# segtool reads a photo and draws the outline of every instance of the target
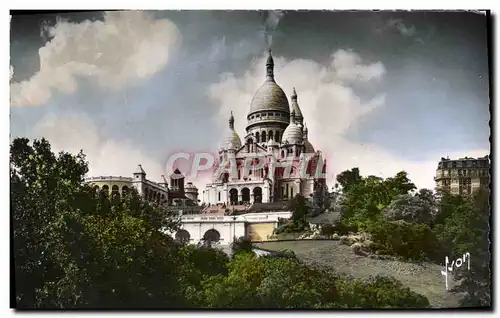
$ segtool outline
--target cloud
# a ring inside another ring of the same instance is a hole
[[[177,28],[173,23],[166,19],[155,20],[149,13],[142,11],[125,11],[123,12],[106,12],[103,21],[92,21],[87,20],[80,23],[73,23],[65,21],[58,21],[54,27],[45,27],[45,31],[51,40],[39,49],[40,70],[28,80],[11,84],[11,106],[17,107],[42,105],[50,99],[54,91],[58,91],[68,94],[77,91],[77,79],[81,77],[88,78],[104,87],[117,89],[138,80],[149,77],[161,70],[167,64],[172,48],[180,39],[180,34]]]
[[[372,85],[382,80],[386,71],[382,62],[365,62],[360,55],[352,51],[340,50],[331,55],[331,60],[324,65],[311,60],[298,59],[289,61],[283,58],[275,58],[275,79],[290,98],[293,86],[297,89],[299,103],[309,131],[309,139],[316,148],[322,150],[327,158],[329,185],[333,184],[334,175],[354,167],[359,167],[363,175],[373,175],[389,177],[402,170],[406,170],[418,187],[434,187],[433,179],[439,158],[444,154],[438,154],[426,161],[415,162],[405,159],[404,154],[397,157],[378,145],[363,142],[355,143],[347,139],[346,134],[349,128],[356,127],[363,116],[368,116],[385,106],[385,93],[381,92],[372,98],[364,98],[354,91],[354,85]],[[218,118],[220,125],[226,127],[231,109],[235,118],[235,127],[241,138],[245,135],[246,118],[253,95],[265,79],[265,56],[255,61],[243,75],[239,76],[230,73],[221,75],[219,82],[212,84],[208,90],[208,94],[218,111]],[[458,152],[450,155],[461,157],[468,154],[482,157],[485,153],[481,149],[474,152]]]
[[[269,48],[272,46],[273,40],[273,35],[280,21],[284,16],[285,14],[283,11],[279,10],[270,10],[269,10],[266,15],[265,13],[266,19],[264,23],[264,29],[266,41]]]
[[[381,79],[385,72],[384,65],[380,62],[369,64],[365,64],[357,53],[345,50],[337,50],[332,57],[332,65],[338,78],[345,81],[359,81],[364,82]]]
[[[391,19],[387,22],[387,26],[390,28],[394,28],[402,35],[406,37],[410,37],[416,34],[416,27],[413,25],[405,25],[401,19]]]
[[[89,117],[81,114],[67,114],[58,116],[49,115],[41,119],[34,127],[33,132],[36,138],[44,137],[49,141],[54,152],[65,151],[75,154],[82,150],[86,155],[89,162],[89,176],[99,176],[104,175],[111,176],[132,176],[138,164],[141,164],[147,173],[147,178],[154,181],[160,181],[160,176],[164,174],[162,165],[159,161],[146,155],[125,140],[116,141],[107,139],[99,133],[99,129],[92,121]]]

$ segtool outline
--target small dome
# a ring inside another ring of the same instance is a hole
[[[315,150],[313,146],[310,142],[309,140],[305,140],[304,142],[305,148],[305,153],[315,153]]]
[[[225,137],[222,142],[221,147],[221,148],[226,149],[233,149],[237,150],[241,148],[242,146],[241,140],[238,134],[232,129],[228,129],[228,130]]]
[[[262,110],[278,110],[283,111],[289,113],[289,104],[286,96],[283,90],[273,80],[267,79],[257,91],[252,99],[250,109],[250,113]]]
[[[287,142],[290,144],[299,144],[303,139],[303,134],[301,129],[298,125],[293,122],[291,122],[288,126],[283,133],[282,137],[283,143]]]

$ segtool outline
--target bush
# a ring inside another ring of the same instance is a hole
[[[301,221],[290,221],[290,222],[286,224],[275,230],[275,234],[288,233],[300,233],[309,230],[309,224],[305,222]]]
[[[378,221],[370,225],[367,230],[372,236],[373,243],[372,248],[377,250],[377,254],[381,254],[398,256],[406,260],[420,261],[425,259],[436,260],[441,256],[439,252],[439,244],[436,236],[428,225],[424,224],[410,224],[402,221],[396,222]]]
[[[287,259],[298,260],[296,255],[292,250],[284,249],[282,250],[280,250],[274,253],[262,256],[264,258],[283,258]]]
[[[378,276],[365,282],[358,280],[338,280],[337,285],[339,294],[339,298],[338,302],[345,308],[426,308],[430,306],[429,302],[427,298],[410,290],[395,279],[381,276]]]
[[[348,235],[351,231],[353,233],[358,232],[358,226],[356,225],[347,224],[343,222],[338,222],[333,225],[333,231],[334,233],[338,233],[340,236],[344,235]]]
[[[324,224],[322,225],[321,226],[320,233],[321,235],[330,236],[334,234],[335,233],[334,226],[331,224]]]

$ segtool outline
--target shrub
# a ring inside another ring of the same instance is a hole
[[[430,306],[429,302],[427,298],[410,290],[409,288],[402,285],[402,283],[392,278],[378,276],[365,282],[358,280],[337,280],[337,287],[339,297],[338,302],[345,308],[426,308]]]
[[[334,234],[335,232],[334,226],[331,224],[324,224],[322,225],[321,226],[320,233],[321,235],[330,236]]]
[[[428,225],[424,224],[410,224],[403,221],[393,222],[380,221],[372,224],[367,230],[372,236],[373,243],[372,248],[377,250],[377,254],[381,254],[397,256],[401,257],[406,260],[420,261],[426,259],[436,260],[438,256],[439,246],[437,238]]]
[[[305,231],[309,229],[309,224],[305,222],[301,221],[290,221],[290,222],[286,224],[275,230],[275,234],[288,233],[300,233]]]

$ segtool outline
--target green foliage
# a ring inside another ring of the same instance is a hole
[[[490,232],[490,220],[491,212],[489,202],[489,191],[486,189],[479,189],[471,198],[467,199],[445,194],[441,201],[441,214],[439,215],[441,223],[436,225],[435,230],[438,235],[441,244],[444,248],[451,259],[461,256],[466,253],[470,253],[470,271],[463,266],[456,272],[455,279],[460,282],[455,290],[466,294],[460,305],[464,306],[491,306],[491,271],[490,266],[491,258],[489,234]]]
[[[271,254],[262,256],[264,258],[284,258],[298,260],[297,256],[296,255],[292,250],[284,249],[282,250],[280,250]]]
[[[305,221],[307,215],[309,211],[309,209],[306,203],[306,199],[301,195],[296,195],[296,196],[292,201],[291,203],[292,215],[291,219],[296,222],[296,223]]]
[[[378,276],[371,279],[367,282],[355,281],[343,281],[338,284],[339,296],[339,302],[342,303],[344,308],[426,308],[430,306],[428,299],[423,296],[412,291],[408,288],[403,286],[400,282],[386,277]]]
[[[180,259],[174,256],[176,247],[171,238],[163,233],[162,229],[174,229],[176,225],[161,208],[142,202],[135,192],[118,202],[108,198],[82,182],[87,167],[83,153],[74,156],[63,152],[56,155],[52,153],[48,142],[44,139],[35,141],[30,145],[28,139],[14,139],[11,148],[10,169],[11,179],[11,209],[13,232],[16,284],[16,307],[21,308],[115,308],[174,307],[180,300],[175,293],[177,282],[176,270],[180,267]]]
[[[309,229],[309,224],[306,220],[306,216],[307,216],[309,212],[309,208],[304,197],[298,194],[290,203],[290,208],[292,211],[292,216],[290,220],[279,228],[275,230],[275,234],[288,233],[300,233],[305,231]]]
[[[407,223],[403,221],[395,221],[391,222],[385,221],[379,221],[371,224],[367,227],[367,231],[372,235],[372,240],[374,243],[374,247],[379,254],[398,256],[406,260],[418,261],[427,260],[440,260],[442,252],[439,248],[438,241],[435,235],[429,226],[425,224],[415,223]]]
[[[303,220],[299,220],[295,221],[292,220],[283,225],[275,230],[275,234],[290,233],[301,233],[307,231],[309,228],[309,224]]]
[[[435,205],[434,201],[428,198],[419,196],[419,195],[404,194],[402,195],[398,195],[382,212],[383,217],[387,220],[402,220],[408,222],[432,224],[433,212]]]
[[[230,270],[227,276],[221,275],[208,277],[203,283],[203,307],[216,308],[378,308],[382,307],[389,308],[428,307],[429,303],[426,298],[411,291],[395,280],[379,277],[372,281],[366,282],[355,280],[343,280],[322,268],[306,265],[296,259],[278,256],[258,257],[249,253],[240,253],[233,258],[228,266]]]
[[[365,178],[359,175],[359,168],[355,168],[350,171],[345,171],[337,176],[337,180],[344,190],[340,204],[342,217],[340,222],[345,226],[349,227],[362,228],[366,227],[367,223],[375,221],[382,216],[381,211],[385,208],[399,195],[403,195],[415,189],[415,185],[407,178],[406,172],[399,172],[395,177],[384,179],[374,176],[369,176]]]

